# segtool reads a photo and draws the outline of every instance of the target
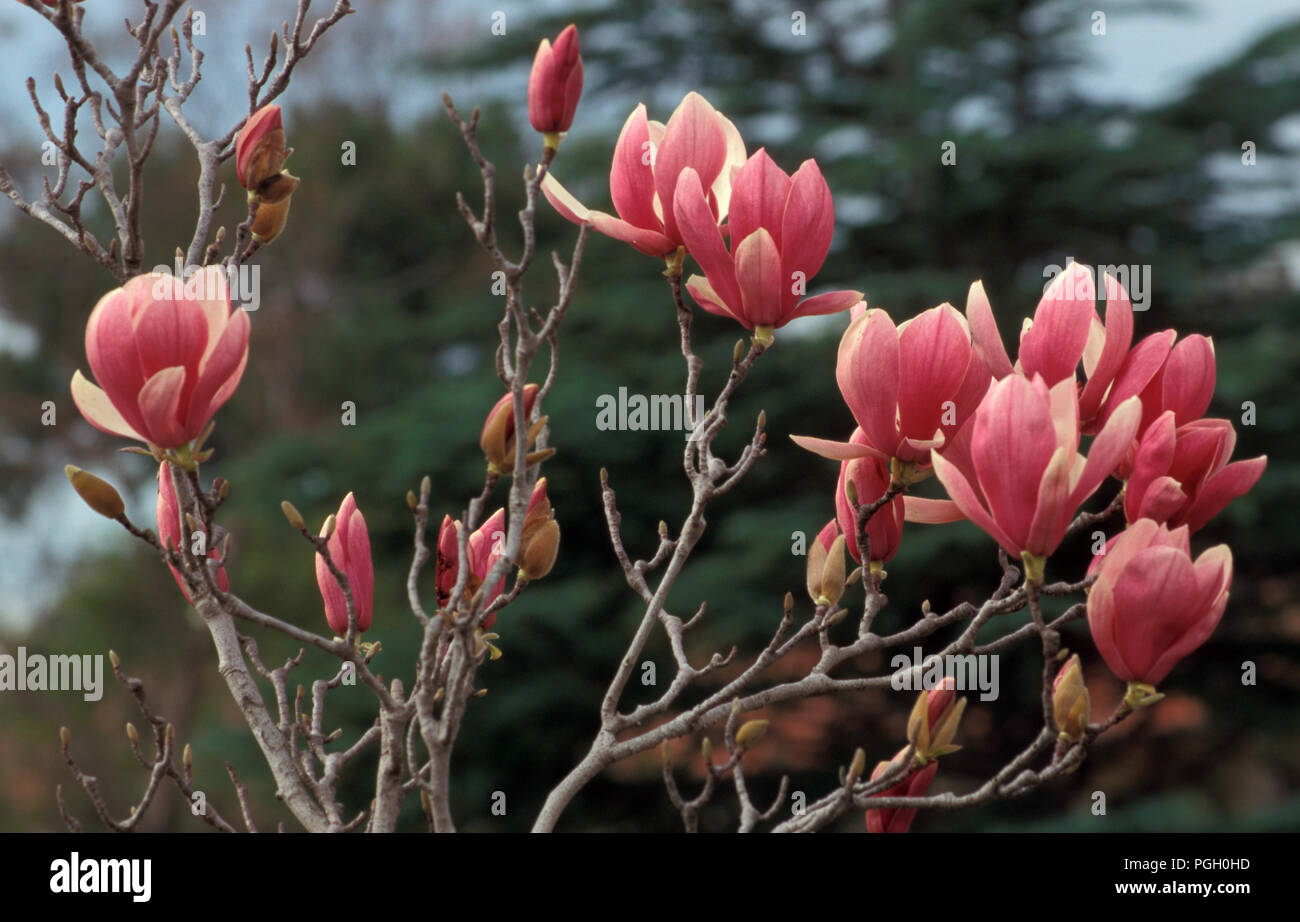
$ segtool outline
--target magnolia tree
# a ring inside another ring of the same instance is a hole
[[[77,86],[54,83],[64,114],[51,116],[28,83],[41,126],[58,152],[58,177],[30,201],[0,166],[0,186],[20,210],[45,223],[118,278],[89,313],[84,340],[90,375],[74,374],[70,392],[85,421],[157,463],[156,530],[136,524],[109,483],[69,465],[70,482],[90,506],[154,548],[211,635],[218,670],[246,721],[286,807],[306,831],[392,831],[407,797],[418,797],[430,831],[454,831],[450,785],[454,749],[510,621],[508,606],[550,572],[562,542],[543,470],[556,451],[545,405],[558,375],[559,342],[590,230],[626,243],[645,255],[644,272],[662,272],[679,327],[687,426],[681,466],[692,498],[680,521],[651,535],[624,535],[614,486],[620,472],[602,471],[599,485],[612,551],[644,609],[599,703],[598,728],[583,758],[549,791],[533,829],[552,831],[582,788],[615,762],[662,746],[665,793],[690,831],[720,787],[732,787],[739,830],[816,831],[852,812],[873,832],[906,832],[919,809],[952,809],[1020,795],[1076,769],[1098,737],[1138,709],[1157,704],[1163,678],[1212,634],[1227,605],[1233,558],[1224,544],[1193,553],[1194,533],[1263,474],[1266,458],[1230,462],[1236,434],[1228,420],[1205,418],[1216,380],[1211,340],[1166,329],[1133,344],[1133,307],[1119,280],[1073,263],[1051,280],[1010,357],[980,281],[971,284],[963,313],[946,302],[900,322],[853,290],[810,293],[835,229],[832,193],[813,159],[788,172],[694,91],[661,123],[638,104],[612,139],[611,213],[586,207],[563,187],[554,168],[584,85],[576,28],[539,43],[525,95],[530,123],[541,135],[540,162],[525,167],[521,251],[510,255],[499,245],[495,168],[478,144],[478,118],[443,100],[483,178],[481,204],[458,199],[459,211],[505,286],[494,368],[504,391],[478,433],[486,464],[481,486],[455,515],[432,507],[429,477],[407,495],[415,541],[405,592],[423,635],[415,662],[376,662],[381,647],[362,638],[392,612],[373,611],[374,573],[365,517],[351,492],[315,533],[288,500],[283,513],[312,550],[326,630],[309,631],[242,598],[223,568],[234,537],[216,524],[229,484],[203,476],[215,415],[237,392],[255,331],[245,310],[232,306],[240,265],[284,230],[297,179],[283,168],[290,152],[278,105],[297,63],[353,8],[343,0],[315,21],[303,0],[259,67],[248,50],[247,117],[218,138],[203,137],[184,112],[202,67],[191,10],[178,20],[180,0],[145,0],[140,21],[126,24],[138,47],[127,71],[110,70],[81,30],[85,11],[67,0],[22,1],[66,38]],[[776,631],[753,659],[696,650],[687,636],[708,614],[669,611],[665,603],[705,530],[707,516],[766,453],[765,415],[736,458],[714,451],[733,399],[789,324],[809,315],[843,313],[848,316],[832,380],[858,425],[845,441],[809,433],[794,442],[840,465],[826,523],[807,552],[806,602],[787,594]],[[918,690],[904,739],[867,741],[815,798],[755,804],[747,783],[745,753],[761,744],[772,704],[902,684]],[[1004,765],[963,793],[928,794],[941,762],[957,751],[965,688],[948,663],[1017,650],[1041,660],[1041,729]],[[877,633],[888,563],[904,546],[905,522],[934,526],[964,518],[988,533],[999,567],[986,600],[936,612],[926,603],[903,630]],[[193,144],[199,163],[196,225],[179,274],[144,272],[139,211],[147,158],[161,123],[170,120]],[[190,752],[111,653],[113,669],[145,714],[151,747],[129,726],[130,747],[149,777],[140,801],[121,819],[71,753],[69,730],[62,730],[63,754],[102,822],[116,831],[135,828],[166,783],[194,795]],[[540,197],[578,226],[567,262],[553,254],[554,296],[545,312],[527,308],[523,285],[539,253],[534,221]],[[1128,690],[1113,713],[1093,715],[1079,659],[1061,646],[1061,627],[1084,617],[1103,661]],[[696,307],[748,331],[712,382],[691,344]],[[655,633],[667,636],[675,671],[659,697],[631,707],[626,689]],[[353,740],[324,729],[332,690],[357,683],[374,699],[374,723]],[[702,787],[684,792],[668,753],[671,741],[704,733]],[[351,763],[374,749],[379,762],[369,803],[341,803],[338,784]],[[855,668],[862,653],[930,647],[921,663],[872,675]],[[232,179],[247,191],[248,215],[229,239],[212,215]],[[1056,549],[1081,531],[1094,547],[1087,573],[1052,573]],[[219,830],[256,829],[246,786],[229,770],[242,816],[228,819],[209,803],[201,817]],[[81,223],[82,202],[92,191],[109,207],[116,233],[106,246]],[[275,631],[302,644],[298,655],[277,666],[259,658],[257,637]],[[771,667],[796,650],[817,650],[813,665],[796,678],[773,678]],[[934,475],[947,499],[914,496],[912,486]],[[1049,621],[1040,604],[1048,595],[1078,600]],[[92,116],[94,152],[77,132],[82,109]],[[957,638],[940,645],[934,635],[952,626]],[[79,828],[59,791],[64,822]],[[316,677],[289,690],[294,672]]]

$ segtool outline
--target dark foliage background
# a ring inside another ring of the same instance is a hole
[[[623,117],[638,98],[663,120],[686,89],[698,88],[787,169],[816,155],[836,196],[841,227],[818,286],[859,287],[898,321],[944,299],[961,306],[970,280],[983,277],[1009,343],[1036,302],[1045,264],[1150,264],[1154,288],[1138,336],[1171,326],[1214,335],[1220,378],[1212,412],[1240,423],[1244,400],[1257,406],[1257,424],[1239,427],[1238,456],[1271,455],[1263,482],[1196,537],[1196,549],[1229,540],[1238,570],[1227,616],[1212,640],[1169,677],[1169,700],[1107,738],[1076,776],[1011,803],[917,819],[916,830],[1271,830],[1300,828],[1298,524],[1296,265],[1295,119],[1300,98],[1300,21],[1277,29],[1157,107],[1089,102],[1075,81],[1089,54],[1091,6],[1074,2],[806,2],[807,36],[791,36],[789,9],[779,3],[702,0],[528,17],[514,10],[503,38],[466,9],[463,30],[417,60],[395,61],[429,97],[454,84],[460,105],[484,104],[484,150],[498,163],[504,232],[521,187],[516,170],[538,147],[523,118],[523,83],[535,42],[573,19],[582,29],[588,89],[554,171],[592,207],[608,207],[608,158]],[[478,178],[447,118],[408,120],[330,80],[331,62],[355,47],[384,44],[364,6],[323,44],[284,101],[295,172],[303,178],[286,234],[261,253],[263,306],[254,316],[252,357],[241,389],[220,415],[210,471],[233,482],[223,522],[237,536],[230,582],[251,603],[302,625],[324,629],[309,549],[286,528],[277,506],[286,497],[317,522],[353,489],[370,523],[377,570],[375,639],[383,641],[379,670],[407,675],[418,637],[403,592],[412,534],[403,494],[430,473],[438,512],[459,512],[482,479],[477,429],[500,389],[491,364],[500,301],[489,292],[488,266],[453,210],[456,190],[478,196]],[[561,348],[562,375],[547,408],[560,453],[546,468],[564,536],[560,563],[497,622],[505,657],[480,674],[490,693],[471,707],[457,756],[455,814],[464,829],[521,830],[594,732],[597,702],[638,615],[610,551],[598,503],[598,469],[609,468],[633,553],[652,550],[658,520],[679,521],[686,504],[678,434],[596,430],[597,394],[679,392],[682,378],[671,300],[656,263],[613,241],[594,237]],[[835,468],[789,443],[791,431],[842,438],[853,424],[834,386],[839,320],[782,335],[736,400],[723,446],[737,451],[761,408],[769,421],[769,456],[710,513],[710,530],[670,600],[675,611],[710,603],[695,649],[757,648],[779,620],[782,594],[802,586],[803,559],[790,553],[795,531],[815,532],[831,514]],[[214,668],[204,633],[161,565],[122,534],[95,532],[71,566],[31,574],[61,587],[39,620],[2,638],[5,650],[116,652],[194,749],[199,786],[228,813],[235,804],[221,764],[230,760],[252,787],[264,827],[286,815]],[[0,351],[0,500],[10,517],[27,514],[37,490],[69,460],[146,489],[154,471],[81,422],[67,394],[88,311],[112,280],[33,221],[0,221],[0,303],[39,337],[30,356]],[[0,829],[57,829],[53,785],[71,783],[57,752],[57,727],[69,725],[77,752],[121,812],[144,783],[122,740],[123,721],[138,719],[126,695],[112,684],[97,704],[73,695],[0,695]],[[882,760],[897,750],[911,697],[879,692],[786,707],[755,758],[759,796],[773,794],[782,771],[811,799],[826,791],[858,745]],[[995,545],[971,526],[909,527],[889,574],[883,630],[907,624],[924,598],[938,608],[988,595],[998,576]],[[958,754],[945,760],[934,790],[963,790],[998,766],[1035,731],[1037,654],[1025,646],[1001,659],[1001,699],[969,707]],[[618,765],[576,799],[563,828],[638,831],[678,828],[659,781],[657,755]],[[151,163],[147,234],[153,263],[189,237],[195,165],[172,131]],[[695,325],[709,390],[721,386],[738,327],[703,314]],[[1066,642],[1082,654],[1098,712],[1122,693],[1077,623]],[[353,737],[370,713],[365,691],[335,694],[327,721]],[[149,821],[150,829],[205,830],[170,791]],[[575,229],[542,207],[541,243],[567,254]],[[69,519],[38,517],[32,541],[80,541]],[[1089,552],[1080,538],[1050,563],[1055,576],[1077,577]],[[38,177],[38,150],[11,142],[4,159]],[[374,761],[349,778],[353,803],[365,805]],[[544,304],[553,290],[544,262],[530,278],[530,297]],[[271,635],[258,638],[268,663],[297,651]],[[309,653],[297,679],[307,685],[330,665]],[[704,825],[726,829],[731,817],[723,797]],[[59,426],[40,426],[43,400],[57,401]],[[507,792],[507,816],[489,815],[491,792]],[[357,404],[357,426],[340,426],[340,403]],[[647,651],[665,677],[671,660],[662,644]],[[1090,814],[1092,791],[1107,793],[1107,816]],[[233,229],[243,208],[231,195],[222,219]],[[942,142],[956,142],[957,165],[940,165]],[[1258,664],[1258,685],[1242,686],[1243,662]],[[340,163],[345,140],[357,142],[357,166]],[[1258,144],[1258,165],[1241,164],[1245,140]],[[151,521],[147,492],[128,511]],[[72,790],[73,810],[89,816],[84,796]],[[421,823],[412,799],[404,823]]]

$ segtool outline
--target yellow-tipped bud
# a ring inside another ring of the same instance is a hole
[[[1079,658],[1077,654],[1070,657],[1058,673],[1053,684],[1053,707],[1054,717],[1060,731],[1060,737],[1072,742],[1080,739],[1090,718],[1090,698],[1083,676]]]
[[[138,731],[134,724],[129,721],[126,725],[126,734],[131,745],[134,746],[138,744],[139,736]]]
[[[737,748],[742,751],[746,751],[758,743],[765,736],[770,722],[766,719],[750,720],[744,724],[737,730],[735,739]]]
[[[281,509],[286,519],[293,528],[300,530],[305,530],[305,523],[300,513],[294,505],[288,500],[281,501]]]

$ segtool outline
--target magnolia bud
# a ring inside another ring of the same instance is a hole
[[[764,719],[747,721],[737,730],[735,740],[737,748],[742,751],[750,749],[762,739],[768,729],[769,721]]]
[[[907,732],[908,740],[915,745],[917,759],[922,766],[929,761],[960,749],[951,742],[955,735],[966,705],[966,699],[957,697],[955,693],[955,680],[949,675],[937,687],[921,692],[909,718]]]
[[[480,445],[487,459],[489,470],[499,474],[507,474],[513,472],[515,457],[515,411],[512,392],[499,399],[487,415],[480,437]],[[524,418],[526,422],[531,412],[539,387],[535,383],[524,386]],[[533,440],[541,427],[535,424],[527,433],[527,447],[531,447]],[[533,459],[528,464],[537,463]],[[544,425],[543,419],[537,422]]]
[[[131,745],[134,746],[138,744],[139,736],[138,731],[134,724],[129,721],[126,725],[126,734]]]
[[[540,579],[546,576],[552,568],[557,557],[560,538],[560,529],[558,524],[553,518],[541,525],[524,550],[521,569],[530,580]]]
[[[290,198],[286,196],[278,202],[271,202],[263,201],[258,204],[251,230],[253,238],[259,244],[266,245],[272,242],[281,232],[286,224],[290,206]]]
[[[1062,738],[1072,742],[1080,739],[1090,718],[1090,697],[1084,681],[1079,658],[1077,654],[1070,657],[1058,672],[1053,685],[1053,713]]]
[[[294,505],[288,500],[281,501],[281,508],[284,515],[291,526],[299,530],[305,530],[305,524],[301,515]]]
[[[124,503],[118,491],[106,481],[86,471],[71,465],[65,465],[65,473],[75,490],[91,509],[101,515],[111,519],[116,519],[124,514]]]

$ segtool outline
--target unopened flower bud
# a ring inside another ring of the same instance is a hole
[[[480,445],[487,459],[489,470],[499,474],[507,474],[513,472],[515,457],[515,411],[512,393],[508,393],[497,401],[486,417],[480,438]],[[535,384],[527,384],[523,390],[524,405],[523,417],[526,422],[531,412],[539,387]],[[527,446],[531,447],[535,433],[530,431]]]
[[[956,681],[950,675],[934,688],[921,692],[909,718],[907,732],[909,742],[915,744],[917,761],[922,765],[935,758],[955,751],[961,747],[951,745],[966,705],[966,699],[956,697]]]
[[[86,471],[71,465],[65,465],[65,473],[75,490],[91,509],[101,515],[111,519],[116,519],[124,514],[124,503],[118,491],[106,481]]]
[[[766,733],[770,722],[764,719],[747,721],[736,732],[735,740],[737,748],[741,751],[748,750],[758,743]]]
[[[1080,739],[1090,718],[1090,702],[1089,695],[1083,676],[1079,658],[1077,654],[1070,657],[1058,672],[1053,684],[1053,713],[1062,738],[1071,741]]]
[[[560,529],[558,524],[553,518],[542,525],[531,539],[523,552],[522,564],[520,568],[530,580],[540,579],[546,576],[552,568],[557,557],[560,538]]]
[[[270,243],[279,235],[286,225],[290,206],[290,198],[286,197],[277,202],[271,202],[263,201],[258,204],[251,230],[253,239],[263,246]]]

